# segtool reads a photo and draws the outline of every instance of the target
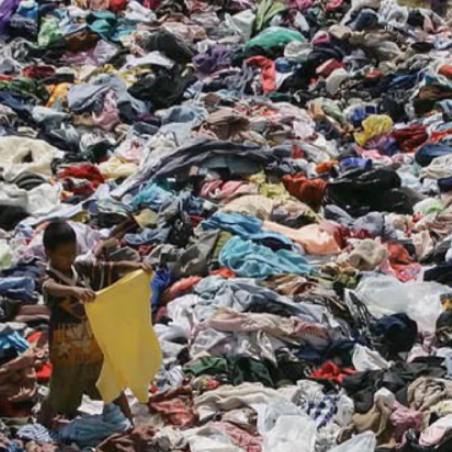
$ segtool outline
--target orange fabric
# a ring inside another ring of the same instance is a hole
[[[295,175],[285,175],[282,179],[285,187],[290,194],[308,205],[315,210],[318,210],[324,197],[326,189],[328,184],[327,181],[320,179],[308,179],[302,174],[297,174]]]

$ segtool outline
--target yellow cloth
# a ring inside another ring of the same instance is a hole
[[[354,134],[355,141],[361,146],[363,146],[371,139],[387,133],[391,132],[393,127],[393,122],[390,116],[384,115],[371,115],[362,122],[363,132],[358,132]]]
[[[161,361],[161,350],[151,322],[150,298],[151,296],[150,279],[147,274],[140,270],[128,275],[106,289],[98,292],[95,302],[86,304],[85,308],[95,337],[104,355],[104,363],[97,385],[105,403],[110,403],[118,397],[123,390],[129,387],[141,403],[147,403],[149,385],[153,377],[160,369]]]

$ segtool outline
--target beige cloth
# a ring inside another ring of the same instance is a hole
[[[410,407],[419,411],[427,411],[432,407],[442,401],[452,398],[452,381],[427,377],[419,378],[409,385],[407,392],[407,399]]]
[[[356,268],[363,271],[371,271],[380,265],[387,257],[387,251],[385,247],[370,239],[362,240],[349,255],[349,263]]]
[[[256,217],[262,220],[266,220],[269,219],[273,210],[274,201],[261,195],[246,195],[233,200],[219,210],[222,212],[233,212]]]
[[[52,176],[51,165],[55,158],[61,158],[65,155],[63,152],[45,142],[45,141],[28,138],[12,136],[0,137],[0,168],[3,169],[3,176],[5,180],[10,181],[14,179],[21,174],[27,173],[32,174],[37,174],[43,176]]]

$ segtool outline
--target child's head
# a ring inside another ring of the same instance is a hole
[[[75,260],[77,253],[77,241],[75,232],[71,226],[65,221],[54,221],[47,226],[44,232],[43,241],[45,252],[52,266],[56,269],[64,272],[70,270]]]

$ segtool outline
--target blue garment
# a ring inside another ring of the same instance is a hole
[[[171,271],[166,269],[161,268],[155,273],[153,278],[151,282],[152,296],[151,302],[152,308],[152,312],[155,313],[159,306],[160,302],[160,298],[164,291],[166,289],[172,284],[173,280],[173,275]]]
[[[19,354],[25,351],[29,348],[29,343],[16,331],[9,331],[0,335],[0,358],[7,350],[12,349],[16,350]]]
[[[450,192],[452,191],[452,177],[448,177],[446,178],[442,178],[437,181],[439,190],[443,193]]]
[[[46,444],[55,442],[57,439],[57,435],[51,433],[45,427],[40,424],[27,424],[20,428],[17,433],[17,437],[22,440],[29,441],[34,441],[39,444]]]
[[[217,212],[208,219],[203,221],[201,224],[203,229],[206,230],[220,229],[245,238],[251,238],[254,236],[259,235],[262,231],[262,222],[260,219],[238,213],[227,213]]]
[[[442,365],[444,366],[442,367],[446,367],[447,374],[445,376],[446,379],[452,380],[452,357],[450,356],[446,356]]]
[[[258,278],[265,278],[269,276],[281,274],[307,274],[311,272],[312,268],[301,254],[286,250],[271,251],[271,249],[236,236],[227,241],[220,253],[219,260],[221,266],[228,268],[243,277]]]
[[[443,156],[447,155],[452,154],[452,146],[446,142],[441,143],[428,143],[424,145],[419,148],[415,155],[415,160],[419,165],[423,167],[427,166],[437,157]]]
[[[115,433],[123,432],[129,430],[131,427],[130,421],[126,418],[117,405],[110,404],[105,406],[102,415],[89,415],[77,418],[62,428],[59,432],[60,441],[67,444],[75,443],[80,447],[96,447],[102,441]]]
[[[143,245],[147,245],[157,243],[165,243],[168,239],[171,229],[172,228],[166,227],[160,227],[155,229],[147,228],[141,232],[136,234],[129,233],[124,235],[124,241],[129,245],[138,246]]]
[[[345,170],[353,168],[357,168],[372,169],[373,163],[371,159],[362,158],[356,157],[346,157],[340,161],[340,166],[342,170]]]
[[[316,400],[309,400],[304,408],[309,416],[316,422],[318,428],[326,427],[330,424],[337,413],[338,409],[337,405],[339,401],[340,395],[325,395],[319,400],[316,396]]]
[[[6,297],[11,299],[32,302],[36,302],[35,289],[35,282],[33,278],[29,277],[9,277],[0,279],[0,294]]]
[[[262,231],[262,221],[257,218],[237,213],[227,213],[217,212],[208,219],[203,221],[201,225],[204,230],[218,230],[226,231],[243,238],[264,243],[272,249],[278,249],[282,248],[291,249],[294,243],[288,238],[281,234],[269,231]]]

